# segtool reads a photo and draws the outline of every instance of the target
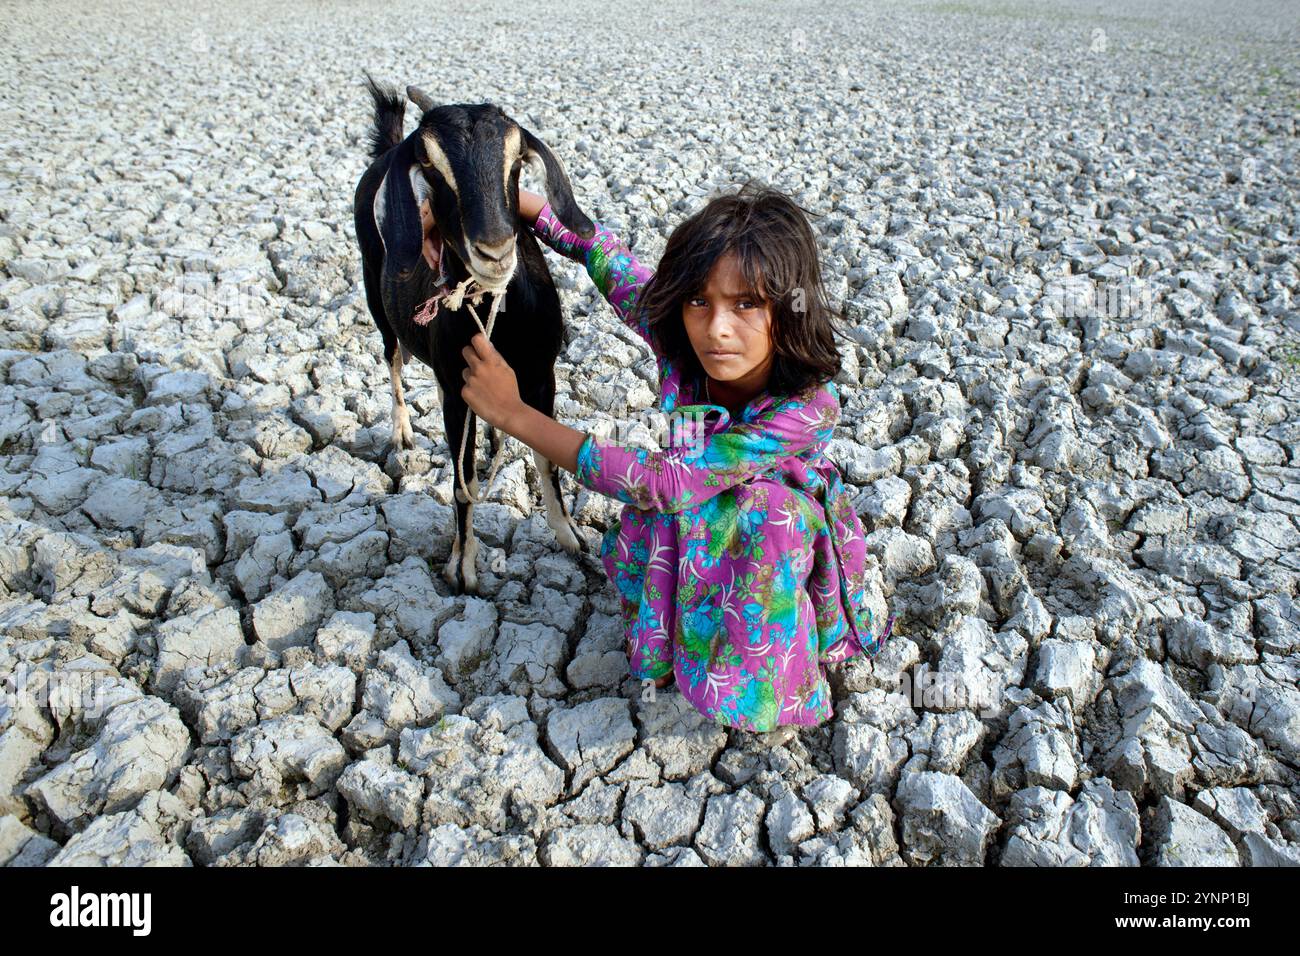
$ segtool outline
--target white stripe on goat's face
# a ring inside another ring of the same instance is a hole
[[[523,137],[517,126],[511,126],[504,137],[503,148],[503,174],[504,180],[503,187],[508,197],[511,187],[511,181],[514,164],[516,160],[522,158],[523,144]]]
[[[427,165],[436,169],[457,199],[458,205],[460,200],[460,193],[457,181],[447,157],[441,145],[433,134],[426,132],[420,137],[429,161]]]

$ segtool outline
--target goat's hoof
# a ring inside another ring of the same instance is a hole
[[[577,531],[577,524],[571,517],[567,516],[556,526],[552,526],[558,544],[568,553],[575,556],[582,552],[582,543]]]
[[[408,424],[403,428],[394,428],[391,441],[391,446],[393,451],[410,450],[414,450],[416,446],[410,426]]]
[[[462,555],[454,552],[444,566],[442,573],[445,580],[455,593],[477,595],[479,592],[477,575],[472,563],[463,560]]]

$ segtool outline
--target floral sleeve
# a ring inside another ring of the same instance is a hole
[[[578,452],[576,478],[583,486],[644,510],[675,513],[705,501],[755,475],[768,471],[790,458],[819,452],[830,440],[841,410],[835,384],[826,382],[775,404],[750,422],[740,422],[728,428],[728,414],[717,406],[691,406],[709,409],[710,416],[720,413],[696,440],[680,441],[677,434],[668,449],[657,451],[597,438],[589,432]]]
[[[595,222],[595,232],[590,239],[583,239],[563,225],[547,201],[539,214],[533,229],[536,236],[557,252],[572,260],[583,264],[594,283],[620,318],[654,349],[649,331],[644,322],[635,321],[633,314],[639,290],[654,274],[652,269],[641,264],[620,238],[601,224]]]

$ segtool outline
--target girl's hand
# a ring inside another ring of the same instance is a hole
[[[474,335],[469,345],[461,351],[469,366],[462,372],[465,383],[461,391],[461,397],[480,418],[490,425],[511,432],[507,425],[523,407],[515,373],[482,332]]]

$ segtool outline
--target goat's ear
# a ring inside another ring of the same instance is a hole
[[[381,184],[377,199],[382,205],[382,218],[377,217],[385,253],[383,271],[388,278],[401,281],[409,278],[422,256],[423,230],[419,209],[419,204],[427,188],[416,162],[413,139],[409,138],[394,148],[389,168]]]
[[[583,238],[590,238],[594,233],[594,224],[576,203],[568,177],[562,165],[547,146],[525,128],[519,127],[524,137],[529,160],[537,158],[542,162],[546,182],[545,189],[548,201],[563,225]]]
[[[424,113],[434,108],[435,104],[429,95],[416,86],[408,85],[406,91],[408,98]]]

